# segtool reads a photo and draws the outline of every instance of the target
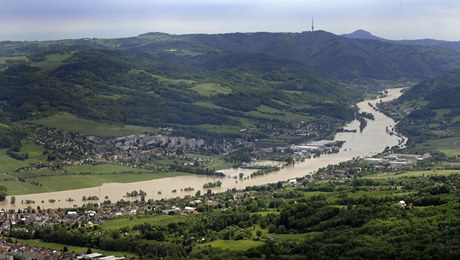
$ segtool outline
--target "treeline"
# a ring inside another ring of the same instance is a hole
[[[226,175],[221,172],[216,172],[215,170],[198,166],[184,165],[178,163],[174,163],[169,165],[169,169],[172,171],[185,172],[195,174],[199,174],[213,176],[222,177],[226,177],[224,176]]]
[[[0,186],[0,201],[4,201],[6,197],[7,193],[7,188],[4,186]]]
[[[13,151],[18,152],[18,150],[21,144],[21,140],[26,137],[27,131],[23,128],[19,126],[13,125],[2,125],[0,120],[0,148],[12,148]]]

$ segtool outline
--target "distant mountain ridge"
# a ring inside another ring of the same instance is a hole
[[[247,54],[257,53],[271,56],[280,59],[300,62],[309,70],[343,81],[390,80],[407,79],[418,80],[431,78],[455,68],[460,68],[460,52],[420,46],[408,46],[380,41],[366,41],[346,38],[323,31],[314,32],[292,33],[244,33],[175,35],[156,33],[145,34],[138,37],[118,39],[113,40],[117,46],[131,50],[144,51],[180,62],[190,62],[189,56],[199,57],[214,56],[236,53]]]
[[[349,34],[342,34],[341,36],[348,38],[353,39],[377,40],[390,43],[394,43],[406,45],[412,45],[425,46],[445,48],[449,49],[460,50],[460,41],[448,41],[432,39],[427,39],[405,40],[390,40],[379,37],[374,35],[367,31],[359,29]]]
[[[180,126],[199,135],[219,134],[242,135],[238,130],[251,126],[248,122],[283,127],[293,122],[306,122],[313,120],[340,121],[353,119],[356,111],[353,104],[361,97],[357,85],[379,83],[383,80],[423,80],[433,78],[456,69],[460,69],[460,53],[454,50],[431,47],[402,45],[378,40],[351,39],[323,31],[297,33],[246,33],[174,35],[162,33],[148,33],[135,37],[112,39],[86,39],[36,42],[0,42],[1,71],[0,76],[0,118],[6,122],[42,117],[58,112],[68,112],[87,119],[145,126]],[[364,32],[360,32],[364,37],[371,37]]]
[[[264,55],[286,62],[299,62],[304,69],[339,81],[356,82],[366,82],[374,80],[398,80],[402,79],[421,80],[432,78],[456,68],[460,68],[460,52],[450,49],[442,49],[429,46],[419,46],[396,44],[392,42],[380,40],[364,31],[360,31],[353,35],[372,40],[355,39],[339,36],[323,31],[296,33],[268,33],[264,32],[248,33],[200,34],[175,35],[163,33],[148,33],[135,37],[112,39],[89,39],[37,42],[0,42],[0,55],[16,54],[21,53],[24,49],[36,52],[47,51],[56,47],[64,48],[70,51],[78,51],[88,49],[107,49],[145,52],[180,65],[188,64],[200,69],[209,69],[208,65],[213,63],[212,59],[221,59],[225,55],[242,54],[258,54],[257,59]],[[202,60],[207,60],[206,64],[199,64]],[[218,64],[221,69],[224,64]]]

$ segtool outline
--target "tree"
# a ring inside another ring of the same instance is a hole
[[[7,188],[4,186],[0,186],[0,201],[1,201],[5,200],[7,192]]]

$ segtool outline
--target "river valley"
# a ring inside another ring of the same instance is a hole
[[[386,129],[392,129],[395,124],[394,120],[371,108],[368,103],[375,104],[398,98],[401,94],[401,89],[389,89],[386,97],[370,101],[366,100],[357,104],[361,112],[366,112],[374,114],[375,120],[368,120],[366,128],[360,133],[359,128],[359,122],[356,120],[346,125],[344,129],[353,130],[357,132],[340,132],[335,137],[336,141],[346,141],[338,153],[323,155],[317,158],[310,159],[287,166],[279,171],[243,180],[236,180],[232,178],[243,172],[246,177],[255,170],[249,169],[230,169],[222,170],[228,177],[221,178],[198,175],[189,175],[138,182],[128,183],[110,183],[97,187],[56,192],[21,195],[16,195],[16,204],[10,204],[11,196],[7,196],[5,201],[0,202],[0,209],[13,209],[24,208],[28,206],[44,208],[70,207],[81,205],[90,201],[83,201],[82,196],[97,196],[100,200],[91,202],[101,202],[106,198],[114,202],[125,198],[126,192],[143,189],[147,194],[145,199],[156,199],[178,197],[183,197],[187,195],[193,195],[200,189],[202,193],[207,190],[203,188],[203,184],[220,180],[223,186],[216,188],[212,188],[213,193],[234,188],[243,188],[247,186],[260,185],[282,181],[298,177],[302,177],[330,164],[336,164],[353,158],[370,156],[382,152],[386,147],[390,147],[402,142],[402,137],[388,133]],[[189,187],[195,190],[186,192],[180,190]],[[26,200],[36,201],[26,205]]]

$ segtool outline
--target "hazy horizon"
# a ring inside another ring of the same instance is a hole
[[[39,1],[25,0],[3,1],[0,11],[0,41],[13,40],[46,40],[92,38],[109,38],[130,37],[149,32],[163,32],[173,34],[185,34],[204,33],[208,34],[242,32],[299,32],[311,30],[311,20],[314,16],[316,30],[323,30],[339,35],[353,32],[358,29],[366,30],[377,36],[392,40],[415,39],[433,39],[455,41],[460,41],[460,31],[456,28],[460,27],[460,2],[452,0],[351,0],[347,1],[335,0],[326,1],[316,0],[290,0],[284,1],[264,0],[196,0],[185,2],[178,0],[159,0],[155,1],[141,0],[124,1],[120,0],[76,1],[43,0]]]

